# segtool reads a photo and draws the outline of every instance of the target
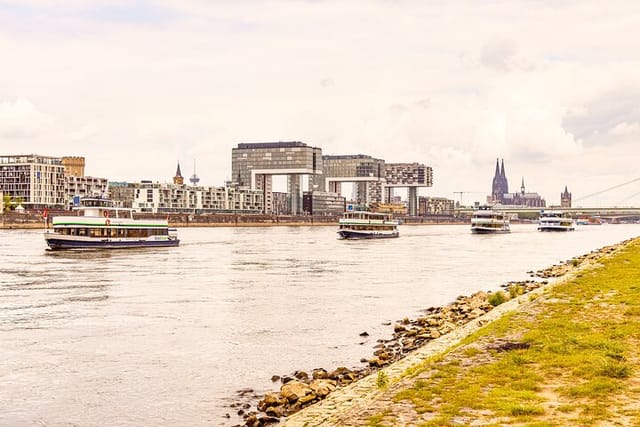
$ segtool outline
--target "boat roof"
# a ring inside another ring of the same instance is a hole
[[[390,213],[381,212],[361,211],[347,211],[346,210],[345,215],[350,214],[361,214],[367,216],[391,216],[394,214]]]

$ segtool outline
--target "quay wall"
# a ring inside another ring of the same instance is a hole
[[[164,214],[134,213],[134,219],[168,219],[170,225],[174,227],[238,227],[261,226],[337,226],[339,216],[287,215],[243,214],[204,214],[200,215],[188,214]],[[15,213],[0,214],[0,229],[33,229],[44,228],[45,224],[42,212]],[[428,224],[463,224],[468,222],[449,216],[429,216],[427,217],[407,217],[401,218],[403,223],[407,225]],[[48,211],[48,224],[50,225],[52,216],[69,215],[74,216],[76,211]]]

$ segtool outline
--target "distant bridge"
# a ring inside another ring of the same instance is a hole
[[[517,214],[527,214],[538,213],[542,210],[549,210],[560,211],[564,213],[571,213],[573,217],[581,215],[596,216],[613,219],[632,218],[636,218],[640,216],[640,207],[574,207],[570,208],[552,207],[544,207],[546,208],[534,207],[500,206],[493,206],[492,210]],[[633,183],[640,182],[640,178],[636,178],[602,190],[597,191],[574,200],[574,203],[580,201],[598,196],[629,185]],[[474,207],[461,207],[454,211],[461,215],[469,215],[474,211]],[[631,199],[640,195],[640,191],[628,196],[624,201],[618,202],[621,204]],[[475,192],[461,192],[453,192],[459,194],[461,199],[463,194],[468,193],[477,193]]]
[[[574,216],[584,215],[595,216],[599,216],[605,218],[623,218],[640,216],[640,207],[583,207],[561,208],[552,207],[542,208],[507,206],[495,206],[491,208],[496,211],[518,214],[527,214],[538,213],[542,210],[550,210],[570,213]],[[454,212],[464,215],[471,215],[475,209],[474,207],[459,207]]]

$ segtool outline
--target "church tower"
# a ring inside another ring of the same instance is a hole
[[[496,167],[494,177],[492,183],[492,198],[494,202],[498,202],[502,203],[504,200],[504,195],[508,193],[508,183],[505,172],[504,163],[503,159],[501,165],[498,158],[496,161]]]
[[[502,193],[504,194],[509,193],[508,183],[505,172],[504,163],[504,159],[502,159],[501,170],[500,175],[502,184]]]
[[[499,161],[500,160],[496,159],[496,166],[494,176],[492,183],[492,191],[491,193],[493,202],[494,201],[500,201],[502,197],[500,179],[500,174]]]
[[[179,162],[178,161],[176,173],[174,177],[173,178],[173,183],[176,185],[183,185],[184,183],[184,179],[181,173]]]
[[[525,190],[524,177],[522,177],[521,191],[521,195],[524,196],[526,191]]]
[[[566,185],[563,193],[561,193],[561,207],[564,208],[571,208],[572,202],[572,194],[568,192],[567,186]]]

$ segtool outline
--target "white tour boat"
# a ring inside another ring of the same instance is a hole
[[[377,213],[365,211],[349,211],[344,213],[343,217],[339,219],[339,229],[337,232],[342,239],[361,239],[384,238],[392,238],[399,237],[399,233],[398,229],[399,221],[393,219],[393,215],[388,213]]]
[[[112,200],[102,198],[84,198],[78,207],[73,208],[79,214],[75,216],[57,216],[52,218],[52,229],[47,229],[44,235],[47,245],[52,249],[116,248],[160,247],[179,246],[179,241],[176,228],[169,228],[168,220],[143,220],[133,219],[133,209],[117,208]]]
[[[490,206],[483,205],[478,207],[474,212],[471,221],[471,231],[475,234],[486,234],[509,233],[510,229],[509,218],[507,213],[493,210]]]
[[[543,210],[540,214],[538,228],[539,231],[575,231],[574,221],[570,215],[561,211]]]

